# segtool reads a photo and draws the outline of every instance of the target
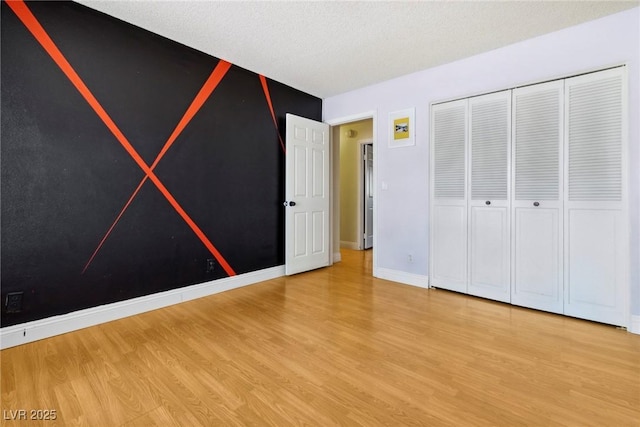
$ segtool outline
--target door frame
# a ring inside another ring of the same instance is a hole
[[[364,250],[364,244],[365,224],[364,217],[366,214],[366,210],[364,201],[365,193],[364,164],[364,146],[369,144],[373,146],[373,138],[368,138],[357,141],[359,152],[357,174],[358,172],[358,198],[357,209],[358,215],[357,222],[358,250]],[[375,192],[374,194],[374,210],[375,208]],[[375,155],[374,157],[374,163],[375,161]],[[374,172],[375,174],[375,167]]]
[[[332,190],[332,194],[330,202],[330,215],[331,233],[330,240],[333,251],[333,255],[329,261],[333,263],[341,260],[339,231],[340,217],[339,211],[340,205],[339,201],[340,195],[339,190],[339,151],[336,146],[338,142],[334,141],[335,128],[350,123],[368,119],[372,119],[373,136],[372,140],[374,160],[373,170],[374,199],[377,199],[377,185],[378,181],[377,174],[379,157],[376,150],[377,132],[377,110],[372,110],[346,116],[344,116],[323,121],[331,126],[330,156],[331,160],[330,171],[330,185]],[[373,266],[373,275],[376,276],[378,267],[377,248],[377,237],[378,233],[377,226],[377,207],[378,203],[374,203],[373,216],[373,246],[372,250]]]

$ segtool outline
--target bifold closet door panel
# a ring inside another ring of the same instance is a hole
[[[565,288],[564,293],[564,314],[610,324],[626,326],[628,321],[627,306],[628,284],[628,235],[626,214],[627,174],[627,145],[626,76],[623,67],[565,79],[565,152],[564,253]]]
[[[562,234],[562,199],[562,183],[563,98],[564,80],[518,88],[513,91],[512,176],[512,258],[511,303],[518,305],[558,313],[563,313]]]
[[[624,281],[626,274],[622,248],[629,234],[624,233],[624,218],[621,210],[597,209],[588,206],[580,207],[575,205],[568,209],[566,215],[567,264],[564,314],[585,319],[622,326],[626,326]]]
[[[431,142],[431,219],[430,224],[431,239],[430,255],[431,263],[430,279],[432,286],[460,292],[467,292],[467,162],[467,100],[462,100],[431,106]]]
[[[469,277],[468,294],[506,302],[510,302],[510,213],[509,204],[510,182],[511,118],[511,90],[469,99],[469,155],[470,175],[469,194]]]

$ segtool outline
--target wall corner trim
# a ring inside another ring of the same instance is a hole
[[[70,332],[154,310],[172,305],[269,280],[284,276],[285,272],[284,266],[277,266],[265,269],[185,287],[77,311],[21,324],[0,328],[0,350]]]
[[[361,250],[361,248],[359,246],[358,242],[344,241],[340,241],[340,247],[342,248],[354,250]]]
[[[631,318],[630,326],[628,330],[630,332],[636,334],[640,334],[640,315],[632,315]]]
[[[395,270],[384,268],[377,268],[374,273],[374,276],[383,279],[393,281],[400,283],[414,286],[424,288],[429,288],[429,283],[428,276],[421,275]]]

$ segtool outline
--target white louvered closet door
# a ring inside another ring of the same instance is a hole
[[[624,68],[617,68],[565,80],[565,201],[564,205],[565,279],[564,313],[571,316],[617,325],[627,325],[628,237],[626,215],[627,172],[626,133],[626,77]]]
[[[431,266],[430,279],[432,286],[460,292],[467,292],[467,210],[466,195],[467,169],[467,100],[462,100],[432,106],[431,111],[431,200],[431,246],[430,250]]]
[[[510,181],[511,109],[511,90],[469,99],[469,151],[470,155],[469,214],[469,275],[468,294],[506,302],[510,302],[510,211],[509,207]]]
[[[563,313],[562,226],[563,202],[562,172],[563,168],[562,154],[563,124],[563,98],[564,80],[518,88],[513,91],[512,195],[512,258],[511,303],[518,305],[558,313]]]

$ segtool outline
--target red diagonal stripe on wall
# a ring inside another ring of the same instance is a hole
[[[7,1],[8,5],[47,52],[81,94],[128,153],[159,190],[212,254],[228,275],[232,276],[236,274],[229,264],[202,231],[188,215],[149,167],[126,138],[87,87],[54,43],[26,5],[23,0]]]
[[[196,114],[218,85],[230,68],[232,64],[221,59],[199,92],[196,96],[180,121],[151,166],[152,171],[155,168],[164,155],[168,150],[187,125]]]
[[[266,79],[263,75],[259,75],[260,80],[266,99],[269,108],[278,136],[282,150],[286,155],[286,150],[285,145],[283,141],[278,127],[277,120],[272,103],[271,98]]]
[[[196,114],[208,98],[218,85],[231,66],[230,62],[220,60],[188,108],[149,169],[154,170],[157,165],[187,125]],[[83,275],[110,235],[113,230],[140,190],[149,177],[146,174],[141,181],[111,225],[86,264],[82,272]]]
[[[146,181],[148,177],[146,174],[141,181],[136,189],[130,197],[118,215],[101,240],[80,274],[84,274],[106,241],[126,210],[132,202]]]

